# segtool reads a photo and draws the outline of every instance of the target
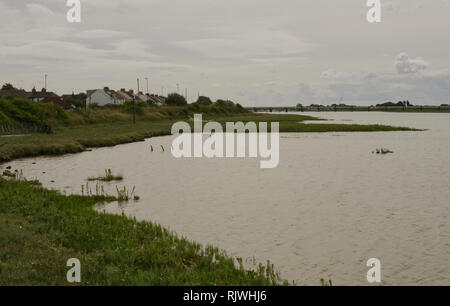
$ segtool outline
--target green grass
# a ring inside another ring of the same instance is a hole
[[[92,208],[96,203],[112,199],[99,196],[68,196],[31,185],[27,182],[14,180],[10,181],[0,178],[0,285],[69,285],[66,280],[67,267],[66,263],[69,258],[78,258],[81,262],[82,285],[276,285],[282,282],[271,264],[261,265],[254,271],[245,269],[222,251],[211,246],[204,247],[180,237],[158,225],[148,222],[138,222],[134,219],[96,212]]]

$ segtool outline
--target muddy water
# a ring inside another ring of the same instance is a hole
[[[32,178],[37,177],[46,187],[58,189],[68,193],[79,193],[87,177],[101,175],[107,167],[125,177],[124,182],[104,184],[112,194],[116,186],[135,187],[141,201],[120,205],[114,203],[98,208],[111,213],[124,213],[142,220],[150,220],[161,224],[192,240],[218,246],[234,256],[253,257],[261,261],[269,260],[279,268],[283,277],[301,284],[317,285],[320,278],[332,279],[335,284],[346,285],[352,284],[366,285],[367,259],[374,257],[381,260],[383,283],[389,285],[428,284],[449,285],[450,279],[450,114],[335,113],[315,113],[311,115],[346,123],[378,123],[429,129],[425,132],[330,133],[320,134],[282,134],[280,141],[280,163],[278,168],[261,170],[257,159],[174,159],[169,151],[171,137],[154,138],[144,142],[99,149],[74,155],[19,160],[9,164],[15,169],[23,169],[25,177]],[[371,153],[380,147],[388,148],[396,153],[382,156]],[[161,144],[167,149],[162,153]],[[152,144],[154,152],[149,151]]]

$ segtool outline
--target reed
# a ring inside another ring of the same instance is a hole
[[[99,181],[106,182],[115,181],[119,181],[123,180],[123,176],[121,175],[114,175],[111,169],[105,169],[105,174],[104,176],[96,177],[91,177],[86,180],[91,181]]]

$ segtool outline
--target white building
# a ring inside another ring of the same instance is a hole
[[[104,106],[110,104],[122,104],[126,101],[125,100],[122,96],[116,93],[115,91],[111,90],[107,87],[103,89],[88,90],[87,92],[87,96],[86,101],[87,105],[94,104],[95,104],[99,106]]]

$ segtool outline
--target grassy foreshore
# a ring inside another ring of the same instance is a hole
[[[36,182],[32,183],[15,179],[7,180],[0,178],[0,285],[68,285],[66,278],[66,263],[69,258],[79,258],[82,264],[82,285],[276,285],[284,283],[270,264],[258,268],[254,271],[245,269],[223,252],[211,246],[205,248],[196,243],[179,237],[158,225],[148,222],[138,222],[130,218],[99,213],[91,208],[97,203],[115,199],[97,196],[68,196],[36,186]],[[191,106],[158,108],[152,107],[141,107],[138,112],[136,124],[132,124],[132,116],[127,108],[110,108],[63,112],[58,108],[49,107],[36,116],[30,105],[20,102],[18,109],[8,108],[9,113],[0,113],[0,125],[5,133],[0,138],[0,161],[7,161],[18,158],[52,154],[76,153],[93,147],[109,146],[142,140],[149,137],[169,134],[172,124],[178,120],[192,121],[193,113],[202,113],[204,119],[222,122],[239,121],[280,122],[280,132],[314,132],[387,131],[410,130],[406,128],[375,125],[305,124],[301,121],[316,119],[308,116],[290,115],[267,115],[250,113],[238,107]],[[36,133],[29,130],[40,130],[43,125],[49,133]]]
[[[93,196],[89,197],[75,196],[65,196],[55,191],[50,191],[22,181],[0,179],[0,285],[69,285],[66,278],[67,270],[66,263],[69,258],[78,258],[81,262],[82,272],[81,285],[274,285],[281,284],[281,280],[270,265],[261,266],[255,271],[245,270],[224,253],[211,246],[204,248],[198,244],[179,237],[158,225],[147,222],[141,222],[125,217],[98,213],[92,209],[93,205],[101,201],[113,200],[112,198]]]

